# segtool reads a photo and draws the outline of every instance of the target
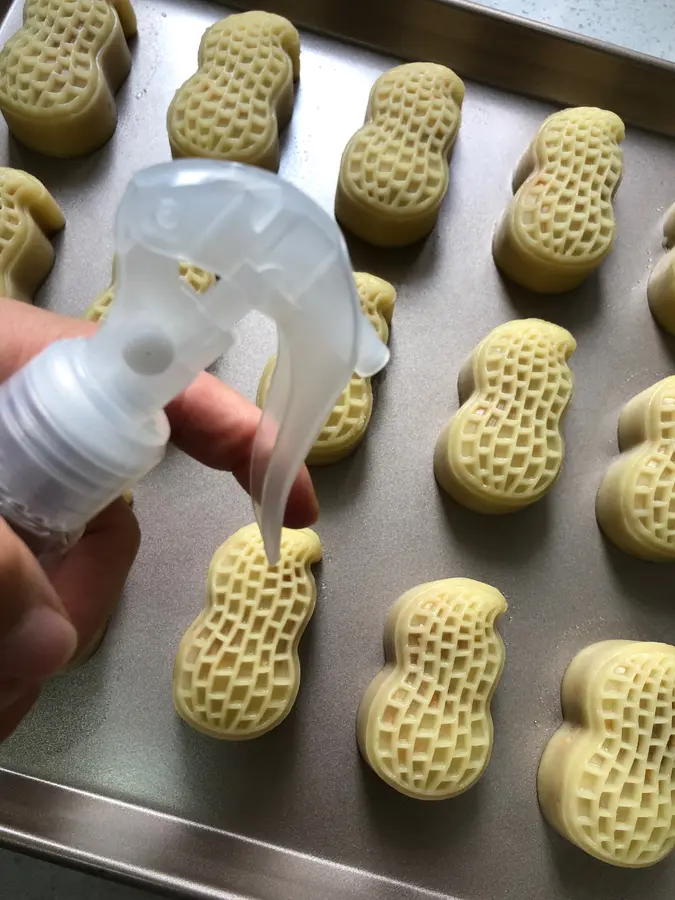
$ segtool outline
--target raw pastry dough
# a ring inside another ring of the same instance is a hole
[[[279,168],[279,133],[291,118],[293,106],[293,82],[299,78],[300,44],[298,32],[287,19],[271,13],[252,11],[229,16],[210,27],[203,36],[198,55],[198,70],[177,92],[168,110],[167,125],[173,157],[202,157],[246,163],[275,171]]]
[[[117,120],[115,94],[129,74],[132,63],[126,39],[136,34],[136,18],[129,0],[26,0],[23,27],[7,41],[0,55],[0,108],[14,137],[33,149],[50,156],[61,157],[79,156],[97,150],[113,136]]]
[[[254,524],[240,529],[216,551],[209,567],[206,608],[196,619],[181,640],[174,667],[173,696],[177,713],[193,727],[213,737],[234,740],[258,737],[280,724],[290,711],[297,696],[300,680],[298,644],[315,607],[316,587],[310,566],[321,559],[321,544],[316,534],[309,529],[295,530],[283,529],[279,565],[269,566],[258,527]]]
[[[56,202],[41,182],[23,171],[10,168],[0,168],[0,296],[9,297],[26,302],[32,302],[34,293],[50,272],[54,262],[54,250],[47,236],[64,227],[65,220],[62,212]]]
[[[306,460],[309,465],[319,465],[335,463],[353,452],[363,439],[371,418],[373,403],[372,379],[362,377],[354,373],[341,395],[315,441]],[[395,290],[391,284],[375,276],[365,273],[355,273],[354,277],[364,313],[368,316],[382,341],[388,344],[389,332],[396,296]],[[265,366],[257,391],[257,404],[262,409],[272,378],[277,357],[272,357]]]
[[[357,735],[361,753],[377,775],[400,792],[419,799],[434,800],[450,798],[470,788],[486,770],[491,754],[494,730],[489,706],[504,667],[504,644],[495,627],[496,619],[508,609],[504,597],[496,588],[467,578],[453,578],[420,585],[404,594],[391,609],[385,627],[386,664],[367,689],[358,712]]]
[[[579,653],[568,667],[561,686],[564,723],[549,742],[543,754],[538,775],[539,803],[548,820],[563,836],[594,857],[617,866],[644,867],[660,861],[675,845],[675,811],[673,789],[675,774],[675,647],[666,644],[620,640],[595,643]]]
[[[596,511],[598,522],[606,536],[627,553],[652,561],[675,561],[675,376],[670,376],[635,396],[622,410],[619,421],[618,437],[621,454],[610,466],[601,484],[596,500]]]
[[[652,314],[660,326],[671,334],[675,335],[675,204],[672,205],[667,214],[664,226],[664,244],[670,250],[656,265],[650,277],[648,284],[648,300]]]
[[[612,201],[622,174],[622,154],[619,144],[625,133],[623,122],[614,113],[595,108],[580,107],[563,110],[547,118],[520,162],[514,177],[514,197],[499,222],[493,239],[493,256],[498,267],[518,284],[541,293],[558,293],[576,288],[606,258],[614,241],[616,230]]]
[[[563,462],[564,442],[560,432],[560,421],[572,393],[573,379],[567,361],[577,346],[571,333],[558,326],[538,319],[509,321],[495,329],[478,345],[461,370],[458,385],[461,407],[440,432],[434,453],[434,471],[440,486],[458,502],[478,512],[499,514],[515,511],[540,499],[555,483]]]
[[[419,62],[399,66],[389,70],[378,78],[371,91],[364,126],[354,134],[343,153],[335,201],[335,216],[345,228],[372,244],[383,246],[403,246],[422,239],[433,229],[448,186],[448,157],[459,131],[465,86],[454,72],[441,65]]]
[[[113,270],[111,282],[108,288],[99,294],[86,309],[83,315],[83,319],[96,323],[103,321],[107,316],[115,295],[116,281],[115,263],[113,260]],[[215,276],[195,266],[180,263],[180,275],[189,286],[197,293],[204,293],[215,281]]]

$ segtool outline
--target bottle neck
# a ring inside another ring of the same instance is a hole
[[[84,526],[75,531],[66,532],[52,529],[45,522],[31,514],[18,504],[10,499],[0,496],[0,515],[37,558],[44,564],[60,558],[67,553],[72,546],[78,542],[84,532]]]
[[[119,409],[112,410],[106,402],[104,388],[92,374],[87,364],[87,339],[81,338],[53,343],[0,386],[0,503],[14,512],[8,515],[14,523],[36,534],[69,534],[80,531],[102,509],[154,467],[162,459],[169,434],[169,426],[163,411],[144,422],[126,418]]]

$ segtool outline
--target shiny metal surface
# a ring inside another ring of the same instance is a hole
[[[228,745],[192,732],[173,712],[170,687],[173,656],[181,635],[202,605],[207,564],[217,545],[252,516],[248,500],[231,480],[175,453],[136,490],[136,508],[145,538],[122,603],[100,651],[88,665],[53,683],[27,721],[0,752],[0,840],[8,844],[187,896],[272,900],[395,900],[436,895],[464,900],[615,900],[648,894],[651,900],[671,900],[675,857],[650,871],[618,871],[588,858],[549,830],[536,807],[535,772],[543,746],[559,722],[559,679],[573,655],[591,641],[615,637],[675,641],[672,571],[632,560],[604,542],[594,521],[594,496],[604,470],[615,455],[617,412],[630,395],[673,371],[675,343],[656,328],[646,305],[646,276],[660,248],[660,222],[666,206],[675,199],[675,154],[671,140],[631,128],[625,143],[625,177],[616,201],[620,238],[602,270],[571,296],[540,300],[501,282],[490,255],[491,228],[510,195],[510,171],[551,106],[469,82],[449,191],[436,232],[422,246],[387,253],[352,244],[354,266],[391,280],[398,289],[389,366],[377,385],[374,415],[366,442],[350,460],[314,473],[323,509],[318,529],[325,548],[316,614],[301,645],[303,679],[296,707],[283,726],[256,742]],[[382,629],[387,610],[402,592],[421,582],[459,574],[497,585],[511,604],[501,628],[507,648],[506,668],[494,702],[495,750],[488,771],[475,788],[451,801],[426,805],[397,794],[368,771],[357,751],[353,724],[362,692],[382,663]],[[475,515],[442,498],[432,476],[432,451],[438,430],[457,407],[456,376],[465,357],[490,329],[506,319],[532,314],[549,318],[572,330],[580,345],[571,360],[577,387],[564,427],[569,452],[560,482],[545,500],[513,516],[495,519]],[[131,79],[119,95],[120,123],[115,139],[98,154],[73,163],[42,159],[0,136],[0,159],[40,176],[67,212],[67,230],[57,238],[57,264],[37,302],[76,315],[109,279],[112,213],[132,171],[170,156],[163,118],[173,91],[194,68],[200,34],[223,10],[213,3],[137,2],[140,31]],[[362,119],[370,84],[393,59],[305,33],[302,78],[293,121],[282,142],[282,173],[330,210],[342,147]],[[447,33],[441,16],[468,15],[474,26],[452,43],[471,74],[536,39],[537,31],[491,15],[487,18],[438,3],[410,0],[405,33],[411,49],[437,46]],[[237,346],[215,371],[251,398],[273,342],[271,330],[257,318],[244,324]],[[358,7],[351,20],[357,39],[393,41],[404,3],[392,2],[376,30],[378,4]],[[290,1],[271,5],[314,21],[322,9],[329,30],[345,30],[347,4]],[[654,87],[651,117],[672,115],[672,70],[639,62]],[[615,96],[625,101],[637,61],[619,54],[599,64],[614,72]],[[569,83],[554,66],[547,76],[570,102],[590,102],[571,66]],[[493,46],[497,19],[517,43]],[[17,26],[21,11],[14,7],[0,35],[2,40]],[[562,67],[565,43],[540,58]]]

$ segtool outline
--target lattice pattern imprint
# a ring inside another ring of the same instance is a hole
[[[538,775],[538,792],[541,809],[558,832],[594,857],[617,866],[642,867],[657,863],[675,846],[675,647],[666,644],[616,640],[594,644],[581,651],[567,668],[562,685],[563,724],[549,742],[542,757]]]
[[[239,530],[216,551],[209,568],[206,608],[191,625],[180,642],[174,667],[173,696],[177,712],[191,726],[213,737],[234,740],[258,737],[280,724],[290,711],[297,695],[300,681],[298,644],[315,607],[316,589],[310,566],[321,558],[321,546],[317,535],[309,529],[297,530],[283,529],[280,562],[275,566],[269,566],[257,524]]]
[[[54,261],[54,250],[47,236],[64,227],[65,219],[56,202],[44,186],[34,177],[20,170],[1,167],[0,172],[0,295],[32,303],[34,293],[50,272]]]
[[[622,153],[619,145],[625,134],[623,122],[613,113],[601,109],[581,107],[563,110],[546,119],[518,166],[514,179],[515,195],[498,224],[493,241],[493,254],[498,267],[517,283],[540,293],[556,293],[574,289],[602,262],[611,249],[616,231],[612,202],[622,174]]]
[[[113,262],[113,271],[110,285],[96,297],[86,309],[82,317],[86,320],[96,323],[103,321],[107,316],[115,296],[116,284],[115,262]],[[180,276],[196,293],[203,293],[215,283],[215,276],[195,266],[180,263]]]
[[[136,33],[136,18],[129,0],[26,0],[23,27],[8,40],[0,54],[0,108],[13,135],[31,148],[48,155],[60,157],[79,156],[96,150],[109,140],[116,128],[117,112],[114,95],[129,74],[131,59],[126,39]]]
[[[572,393],[573,379],[567,361],[576,348],[576,342],[570,333],[558,326],[538,319],[525,319],[506,323],[493,330],[476,348],[462,369],[459,377],[460,409],[443,428],[437,440],[434,458],[434,471],[440,486],[458,502],[479,512],[496,514],[515,511],[540,499],[555,483],[563,463],[564,443],[560,430],[560,421]]]
[[[597,519],[605,535],[624,551],[647,560],[668,562],[675,560],[675,376],[670,376],[635,396],[623,409],[619,421],[619,446],[622,454],[612,463],[601,484],[596,500]]]
[[[371,417],[373,405],[372,379],[362,377],[354,373],[346,387],[338,399],[328,419],[321,430],[307,458],[307,463],[311,465],[331,464],[342,459],[355,450],[365,436]],[[354,277],[359,294],[362,309],[372,323],[382,341],[387,344],[396,296],[394,287],[382,279],[366,273],[355,273]],[[274,356],[267,363],[260,380],[257,397],[258,407],[263,407],[271,382],[275,364]]]
[[[377,79],[371,92],[364,126],[353,135],[343,154],[336,194],[335,210],[337,218],[344,227],[370,243],[383,246],[403,246],[423,238],[432,230],[448,187],[448,156],[459,131],[464,90],[463,82],[447,67],[430,63],[413,63],[392,68]]]
[[[496,588],[470,579],[454,578],[420,585],[403,595],[391,610],[385,628],[385,651],[387,664],[368,687],[358,712],[357,735],[362,755],[377,774],[392,787],[414,798],[433,800],[449,798],[469,789],[485,771],[491,754],[494,730],[489,705],[504,666],[504,645],[495,627],[496,618],[508,609],[504,597]]]
[[[648,284],[648,299],[651,311],[660,326],[671,334],[675,335],[675,203],[668,210],[665,220],[663,229],[664,239],[664,246],[669,250],[659,261],[651,274]]]
[[[286,18],[265,12],[253,11],[229,16],[210,27],[203,36],[198,55],[198,70],[177,92],[168,110],[167,127],[173,157],[203,157],[247,163],[276,171],[279,165],[279,132],[291,119],[293,104],[293,82],[299,77],[300,45],[298,32]]]

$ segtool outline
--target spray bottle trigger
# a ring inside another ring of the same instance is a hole
[[[334,351],[330,344],[316,336],[317,340],[298,339],[298,333],[287,334],[279,329],[279,350],[272,380],[254,442],[251,464],[250,490],[269,562],[274,565],[279,559],[281,532],[287,501],[295,480],[316,437],[349,377],[349,364]]]

